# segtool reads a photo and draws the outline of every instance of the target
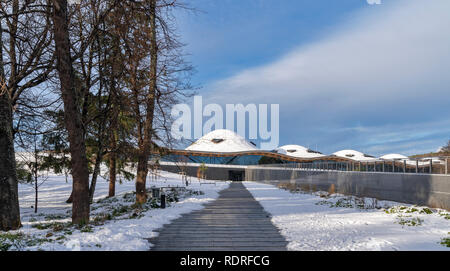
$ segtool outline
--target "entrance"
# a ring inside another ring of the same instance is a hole
[[[229,180],[234,181],[243,181],[245,176],[245,171],[230,170],[229,173]]]

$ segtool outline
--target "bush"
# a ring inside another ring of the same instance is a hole
[[[450,238],[448,237],[444,238],[442,238],[440,244],[447,247],[450,247]],[[450,233],[450,232],[448,233],[449,235]]]

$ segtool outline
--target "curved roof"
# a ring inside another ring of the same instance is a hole
[[[332,154],[341,157],[347,158],[358,161],[369,161],[376,160],[376,158],[374,157],[355,150],[343,150],[339,151]]]
[[[255,145],[249,142],[244,138],[236,133],[232,131],[223,129],[219,129],[211,132],[198,139],[198,140],[185,149],[191,151],[223,152],[232,152],[253,151],[258,149]]]
[[[396,154],[395,153],[391,154],[387,154],[380,157],[382,159],[408,159],[408,157],[400,154]]]
[[[285,145],[278,148],[274,150],[278,153],[283,154],[294,157],[305,158],[310,158],[321,157],[326,156],[316,151],[311,150],[303,146],[299,145]]]

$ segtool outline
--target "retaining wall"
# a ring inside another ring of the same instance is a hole
[[[450,175],[394,173],[368,172],[317,171],[308,170],[247,167],[245,175],[245,180],[272,184],[275,185],[282,185],[291,189],[304,189],[328,191],[334,185],[334,192],[349,195],[353,195],[363,197],[371,197],[383,200],[387,200],[420,205],[425,205],[436,208],[441,208],[450,210]]]

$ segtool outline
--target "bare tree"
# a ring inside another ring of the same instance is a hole
[[[37,213],[38,207],[38,203],[39,187],[48,180],[48,168],[46,168],[45,157],[42,141],[47,128],[43,123],[45,122],[40,116],[30,115],[23,122],[21,131],[18,134],[19,146],[25,151],[17,154],[21,160],[17,162],[20,169],[26,173],[20,177],[21,181],[32,185],[35,193],[35,197],[34,212]]]
[[[18,187],[15,169],[15,163],[13,118],[15,111],[22,106],[29,106],[25,100],[28,91],[45,82],[53,69],[53,57],[50,47],[52,41],[50,27],[47,1],[41,0],[20,1],[16,0],[1,0],[0,5],[0,82],[1,86],[0,97],[0,224],[0,230],[7,230],[16,229],[21,226],[17,191]]]
[[[450,139],[444,147],[443,145],[442,152],[450,152]]]
[[[192,67],[183,61],[181,49],[183,45],[177,41],[177,36],[174,30],[174,18],[171,12],[173,8],[178,7],[177,1],[151,0],[136,1],[126,6],[132,16],[126,17],[128,27],[122,35],[124,47],[126,54],[127,87],[129,91],[128,100],[132,109],[133,116],[137,123],[134,135],[136,139],[136,154],[137,166],[136,189],[136,204],[143,204],[146,200],[146,193],[145,189],[148,170],[148,159],[152,152],[156,152],[159,144],[170,142],[170,134],[169,129],[171,121],[168,111],[191,87],[188,80]]]

